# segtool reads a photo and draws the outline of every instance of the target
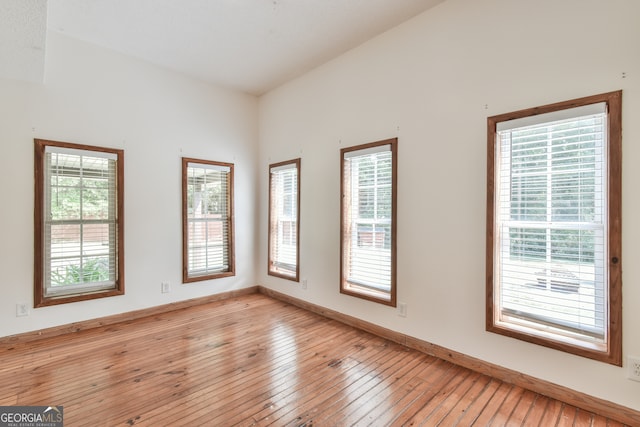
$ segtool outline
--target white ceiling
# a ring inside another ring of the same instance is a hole
[[[17,28],[0,32],[0,37],[16,47],[10,55],[40,53],[44,58],[44,49],[35,42],[26,41],[23,35],[44,32],[41,8],[45,4],[47,29],[154,63],[212,83],[259,95],[357,46],[367,40],[436,5],[443,0],[0,0],[0,26]],[[0,64],[17,65],[15,60],[6,58],[0,40]],[[5,13],[8,8],[15,9],[11,14]],[[35,27],[25,31],[25,25]],[[1,67],[0,78],[5,73]]]

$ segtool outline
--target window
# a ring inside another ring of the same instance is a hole
[[[268,274],[296,281],[299,281],[299,212],[300,158],[294,160],[282,162],[270,165],[269,191],[269,245]]]
[[[356,296],[396,307],[396,191],[397,139],[390,139],[373,143],[342,149],[341,156],[341,293]]]
[[[621,366],[621,92],[613,92],[488,118],[487,297],[487,330],[568,352]]]
[[[123,249],[123,151],[91,146],[35,139],[35,207],[34,306],[39,307],[109,296],[124,294],[122,247]]]
[[[194,159],[182,158],[183,247],[183,282],[186,283],[235,275],[234,243],[233,234],[233,164]]]

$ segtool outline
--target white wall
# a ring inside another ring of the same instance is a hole
[[[257,98],[211,86],[118,54],[54,33],[48,33],[45,84],[30,84],[0,79],[0,145],[2,149],[0,175],[0,336],[4,336],[148,307],[254,285],[256,251],[254,242],[256,231]],[[16,303],[33,304],[33,138],[40,138],[125,149],[125,295],[121,296],[36,309],[31,308],[29,317],[16,317]],[[182,156],[235,163],[235,185],[236,277],[181,285],[181,160]],[[160,283],[169,280],[173,291],[164,295],[160,291]]]
[[[260,99],[260,184],[259,283],[276,290],[475,357],[639,410],[640,406],[640,383],[627,380],[625,369],[485,332],[486,117],[491,115],[614,90],[623,89],[623,231],[624,355],[640,355],[640,262],[640,199],[637,195],[640,178],[640,84],[640,2],[633,0],[543,0],[532,2],[506,0],[450,0],[265,96]],[[398,301],[408,303],[408,316],[401,319],[393,308],[339,294],[339,148],[397,136],[399,140],[398,213]],[[301,157],[301,277],[308,280],[308,290],[302,290],[299,284],[266,275],[268,163]]]

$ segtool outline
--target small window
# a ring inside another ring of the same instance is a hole
[[[186,158],[182,158],[182,170],[183,238],[183,283],[219,278],[235,275],[235,268],[233,226],[233,164]]]
[[[396,196],[397,138],[343,149],[341,155],[341,292],[396,307]]]
[[[487,302],[487,330],[617,365],[621,364],[621,106],[621,91],[505,114],[488,118],[487,284],[489,296]]]
[[[124,294],[122,249],[123,245],[123,151],[105,148],[35,139],[35,271],[34,304],[37,307]]]
[[[269,196],[269,247],[268,274],[299,282],[299,216],[300,208],[299,204],[300,196],[300,158],[270,165],[269,185],[270,189]]]

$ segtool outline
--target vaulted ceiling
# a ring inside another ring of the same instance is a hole
[[[445,0],[1,0],[0,8],[0,77],[37,82],[43,81],[47,30],[56,32],[154,63],[208,82],[259,95],[355,47],[369,39],[436,5]]]

